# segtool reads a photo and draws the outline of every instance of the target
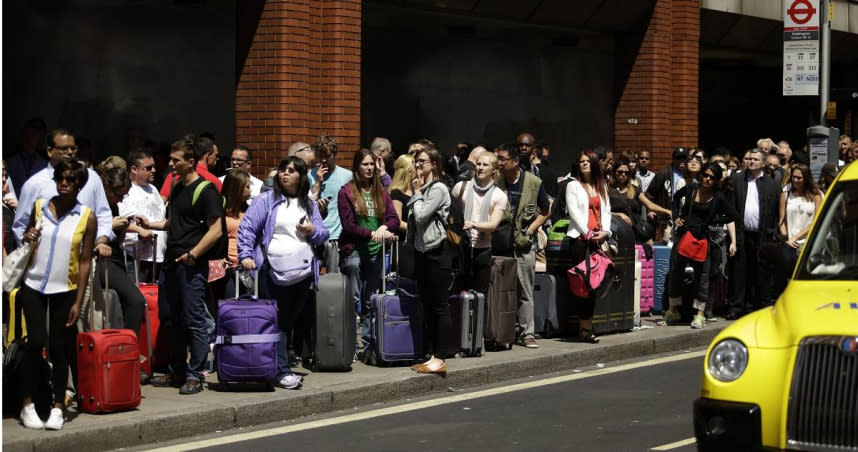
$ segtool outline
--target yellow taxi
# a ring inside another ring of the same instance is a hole
[[[774,305],[744,316],[718,334],[710,345],[705,358],[701,397],[694,402],[694,427],[699,451],[734,451],[769,449],[784,449],[834,451],[858,451],[858,164],[853,163],[841,172],[829,190],[815,219],[789,285]]]

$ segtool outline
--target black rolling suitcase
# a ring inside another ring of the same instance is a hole
[[[347,277],[341,273],[328,273],[319,277],[318,290],[315,294],[314,330],[312,335],[311,370],[316,371],[347,371],[351,369],[356,346],[356,339],[355,306],[351,296],[350,284]]]
[[[452,323],[449,356],[466,356],[470,357],[481,356],[484,344],[484,323],[486,308],[486,298],[484,294],[473,290],[467,290],[450,296],[450,306]]]
[[[603,282],[596,291],[596,297],[594,313],[592,320],[593,332],[597,334],[630,330],[634,327],[634,315],[635,308],[634,281],[636,257],[632,230],[624,221],[612,219],[612,228],[613,238],[616,244],[616,253],[609,253],[615,267],[613,271],[607,273]],[[569,320],[572,333],[578,331],[579,315],[575,312],[570,312]]]

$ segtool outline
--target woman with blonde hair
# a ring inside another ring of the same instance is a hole
[[[414,156],[405,154],[398,157],[394,163],[394,175],[391,184],[388,189],[391,197],[393,201],[393,205],[400,220],[400,224],[397,233],[398,236],[404,237],[407,227],[407,220],[409,212],[408,203],[413,193],[411,186],[411,180],[415,177]]]

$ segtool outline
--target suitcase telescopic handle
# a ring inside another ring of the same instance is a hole
[[[385,291],[385,282],[388,276],[393,276],[395,287],[398,292],[399,288],[399,278],[398,274],[399,268],[399,244],[398,237],[396,236],[391,240],[393,243],[391,250],[391,255],[390,272],[384,272],[384,263],[383,261],[386,255],[386,248],[387,240],[382,240],[382,251],[381,256],[382,262],[381,283],[378,294],[383,294]]]
[[[157,233],[153,233],[153,237],[152,282],[154,285],[157,281],[158,275],[156,274],[157,258],[157,249],[158,237]],[[140,257],[141,253],[140,250],[140,246],[142,241],[138,234],[138,239],[135,245],[135,276],[135,281],[140,284],[139,273],[140,261],[141,263]]]
[[[239,266],[235,268],[235,299],[239,299],[240,278],[239,277],[243,268],[240,264]],[[259,299],[258,278],[259,280],[258,268],[255,270],[245,270],[248,272],[254,272],[257,274],[253,277],[254,285],[253,283],[254,294],[255,298]]]

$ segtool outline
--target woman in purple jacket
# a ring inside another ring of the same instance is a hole
[[[296,389],[301,386],[302,377],[292,372],[288,352],[288,341],[296,319],[310,296],[311,287],[318,279],[319,263],[314,252],[314,247],[322,244],[329,238],[329,232],[326,228],[316,206],[308,197],[309,187],[306,163],[295,156],[283,159],[280,163],[273,190],[263,193],[255,199],[238,226],[238,256],[244,270],[259,268],[258,276],[261,298],[276,299],[278,304],[280,339],[278,346],[278,376],[275,385],[287,389]]]
[[[355,153],[352,164],[353,180],[342,187],[338,194],[338,207],[342,230],[338,243],[340,252],[340,266],[343,272],[350,280],[353,291],[352,295],[363,326],[361,334],[364,349],[370,345],[370,330],[369,303],[370,295],[379,290],[383,270],[382,241],[395,239],[394,232],[398,230],[400,220],[397,215],[390,196],[381,183],[373,154],[368,149],[361,149]]]

